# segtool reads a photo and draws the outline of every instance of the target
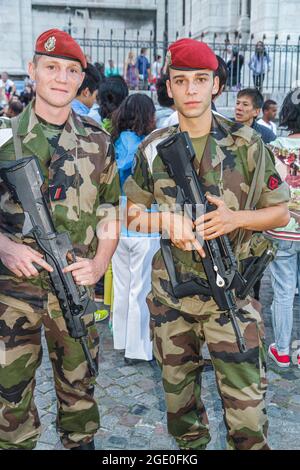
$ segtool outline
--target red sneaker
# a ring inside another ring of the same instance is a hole
[[[268,353],[269,357],[275,361],[278,366],[282,368],[286,368],[289,367],[290,363],[290,356],[288,355],[279,355],[275,346],[275,343],[274,343],[270,345],[268,349]]]
[[[297,363],[299,370],[300,368],[300,354],[298,354],[297,357]]]

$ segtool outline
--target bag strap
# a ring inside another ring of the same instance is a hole
[[[20,138],[18,134],[18,128],[20,119],[20,115],[19,115],[17,116],[16,116],[11,119],[11,123],[13,136],[13,141],[15,154],[16,160],[20,159],[23,157],[22,152],[22,143]]]

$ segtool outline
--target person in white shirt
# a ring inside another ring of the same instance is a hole
[[[154,82],[155,83],[161,76],[161,72],[162,66],[161,59],[162,59],[160,55],[155,56],[155,60],[152,65],[151,68],[151,76]]]
[[[276,117],[278,108],[277,103],[273,100],[270,99],[265,101],[262,108],[263,116],[262,118],[257,121],[257,123],[264,126],[268,128],[276,135],[277,135],[277,127],[275,123],[273,122]]]
[[[8,103],[12,95],[16,92],[16,88],[14,82],[10,80],[8,75],[6,71],[1,74],[0,85],[0,104],[5,105]]]

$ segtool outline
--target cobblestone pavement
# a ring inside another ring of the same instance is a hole
[[[140,363],[134,366],[125,366],[123,358],[123,353],[112,349],[112,337],[107,321],[99,323],[99,329],[101,336],[101,355],[100,370],[95,393],[99,402],[101,418],[101,428],[95,437],[96,449],[143,449],[168,450],[177,449],[175,442],[167,433],[164,397],[158,366],[154,363]],[[300,449],[300,372],[294,364],[288,370],[282,370],[268,360],[269,387],[267,397],[268,414],[270,423],[269,432],[269,441],[272,449]],[[51,368],[45,347],[44,349],[44,359],[37,376],[36,401],[40,414],[43,431],[36,449],[62,449],[55,428],[56,407]],[[216,390],[214,374],[209,363],[204,373],[203,388],[203,400],[207,408],[212,438],[209,449],[226,449],[225,428],[222,418],[222,406]],[[270,306],[272,299],[272,292],[269,275],[267,272],[262,282],[261,293],[268,345],[273,340],[271,321]],[[293,341],[300,340],[299,296],[296,296],[294,308],[294,318]]]

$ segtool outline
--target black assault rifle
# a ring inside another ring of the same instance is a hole
[[[71,273],[63,273],[63,269],[68,265],[67,256],[75,262],[75,255],[68,232],[59,233],[55,230],[47,203],[41,190],[44,180],[38,161],[35,157],[28,157],[12,162],[0,162],[0,175],[9,190],[12,194],[15,201],[21,204],[25,215],[23,230],[23,237],[33,237],[44,254],[46,262],[54,269],[49,276],[60,306],[70,337],[80,340],[89,368],[90,374],[95,377],[98,373],[98,367],[91,355],[87,340],[87,330],[83,320],[83,315],[95,312],[97,308],[96,304],[91,300],[85,287],[76,285]],[[35,264],[36,268],[42,269]]]
[[[200,295],[207,297],[212,297],[220,309],[227,312],[234,330],[240,352],[246,352],[246,345],[235,316],[240,313],[236,303],[235,297],[243,299],[247,296],[255,283],[261,278],[266,267],[274,256],[272,250],[267,249],[260,258],[256,257],[247,260],[245,272],[241,275],[238,269],[237,261],[231,247],[228,237],[224,235],[212,240],[199,240],[203,246],[206,256],[201,261],[203,265],[207,280],[192,274],[188,281],[179,281],[172,254],[170,240],[162,237],[161,242],[162,254],[171,283],[173,296],[180,298],[187,296]],[[166,167],[171,178],[175,181],[177,188],[177,203],[183,206],[191,219],[195,220],[197,207],[202,206],[205,213],[215,210],[215,206],[209,203],[203,191],[193,163],[195,152],[191,141],[187,132],[181,132],[169,137],[157,146],[158,153]]]

